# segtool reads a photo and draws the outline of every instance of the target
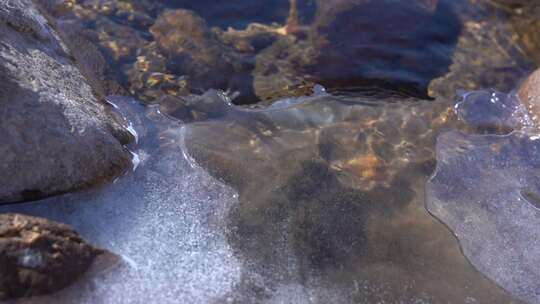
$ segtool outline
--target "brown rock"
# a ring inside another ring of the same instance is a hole
[[[137,51],[137,58],[135,62],[127,72],[130,93],[147,102],[152,102],[157,100],[161,97],[167,95],[187,95],[190,89],[189,84],[185,76],[180,76],[170,73],[167,69],[167,63],[168,59],[161,52],[156,42],[152,42]]]
[[[540,13],[540,3],[537,1],[516,1],[520,3],[511,7],[515,8],[511,12],[511,21],[515,32],[513,38],[517,36],[520,46],[528,56],[534,60],[537,67],[540,62],[540,20],[538,17]]]
[[[220,45],[207,26],[203,19],[190,11],[184,10],[167,10],[157,20],[150,30],[160,48],[167,56],[170,60],[169,67],[175,74],[182,75],[188,75],[195,82],[206,88],[224,88],[228,87],[228,80],[234,68],[228,62],[227,58],[229,50]]]
[[[78,278],[91,266],[95,258],[105,253],[103,250],[93,247],[85,242],[73,229],[66,225],[35,217],[16,214],[0,214],[0,300],[40,295],[55,292],[74,282]]]
[[[523,104],[527,109],[533,121],[537,122],[540,111],[540,70],[537,70],[529,76],[524,82],[521,86],[519,90],[518,95],[520,99]]]

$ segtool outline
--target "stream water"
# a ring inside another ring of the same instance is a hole
[[[217,5],[212,1],[71,1],[69,12],[56,15],[60,23],[75,20],[99,37],[98,44],[116,72],[118,81],[133,97],[107,96],[139,139],[129,147],[138,163],[134,171],[101,188],[18,205],[0,206],[0,212],[20,212],[72,224],[85,239],[122,257],[122,263],[113,269],[89,276],[57,294],[17,301],[21,303],[517,303],[540,303],[540,254],[538,188],[538,131],[515,95],[485,89],[491,87],[510,91],[535,66],[534,59],[515,43],[514,14],[491,1],[395,1],[365,2],[336,0],[333,7],[318,1],[298,1],[300,25],[284,34],[278,30],[292,17],[287,1],[235,1]],[[241,29],[253,23],[280,23],[263,29],[257,35],[225,29],[230,26]],[[190,8],[215,29],[209,30],[188,13],[164,9]],[[242,80],[246,86],[216,80],[216,74]],[[232,68],[220,64],[233,59]],[[219,61],[211,50],[220,50]]]
[[[318,96],[276,103],[268,109],[246,110],[231,105],[222,93],[209,92],[202,98],[180,113],[212,109],[212,118],[186,124],[161,114],[157,105],[146,109],[133,100],[122,97],[110,97],[138,133],[139,143],[131,148],[140,161],[136,170],[99,191],[67,195],[33,203],[4,207],[0,210],[39,215],[73,225],[87,239],[120,255],[124,262],[120,269],[91,278],[56,295],[34,299],[39,303],[153,302],[168,303],[188,302],[289,303],[364,303],[430,303],[434,302],[509,303],[513,298],[474,269],[461,252],[457,241],[447,228],[427,213],[424,205],[423,188],[433,169],[433,146],[436,133],[431,125],[434,103],[412,101],[406,104],[370,105],[368,100],[342,100],[323,93]],[[405,141],[412,137],[416,143]]]

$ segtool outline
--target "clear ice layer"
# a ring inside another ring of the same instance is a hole
[[[471,134],[452,131],[441,134],[438,139],[436,152],[437,164],[436,172],[427,185],[427,207],[430,212],[446,224],[455,234],[459,240],[466,256],[477,269],[504,288],[528,303],[540,303],[540,138],[530,122],[530,119],[514,94],[504,94],[493,91],[480,91],[466,94],[456,108],[459,116],[464,124],[474,130]],[[505,130],[501,135],[498,131]]]
[[[100,275],[51,296],[18,301],[22,303],[204,303],[219,302],[231,291],[241,275],[241,264],[235,256],[225,237],[225,221],[227,210],[237,201],[235,192],[210,176],[203,170],[188,162],[183,154],[180,124],[165,119],[158,114],[155,108],[146,111],[134,101],[126,98],[111,98],[112,102],[122,111],[139,135],[139,145],[130,148],[140,159],[139,167],[111,185],[91,192],[72,194],[27,204],[0,207],[0,211],[11,211],[37,215],[71,224],[89,241],[120,256],[123,261],[122,265]]]
[[[86,239],[119,255],[123,261],[121,267],[88,278],[55,295],[19,301],[23,303],[514,303],[513,298],[475,269],[463,255],[457,241],[444,225],[427,213],[424,202],[424,187],[435,166],[434,145],[439,130],[452,123],[453,104],[442,101],[406,101],[380,103],[364,98],[340,98],[323,93],[312,97],[283,100],[263,109],[241,109],[231,105],[223,94],[211,91],[202,96],[186,98],[180,103],[144,108],[128,98],[111,98],[138,136],[139,143],[129,148],[139,157],[138,168],[107,187],[84,193],[76,193],[32,203],[0,207],[1,212],[19,212],[43,216],[73,225]]]

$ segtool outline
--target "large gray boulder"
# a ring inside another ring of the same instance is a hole
[[[30,0],[0,0],[0,203],[29,200],[88,187],[108,181],[125,171],[130,165],[131,154],[121,145],[129,141],[129,135],[109,111],[107,104],[97,100],[82,74],[77,68],[72,55]]]

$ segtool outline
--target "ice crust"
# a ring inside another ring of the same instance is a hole
[[[473,132],[466,133],[455,131],[446,132],[439,136],[437,146],[437,168],[426,189],[428,210],[447,225],[455,234],[459,240],[465,255],[478,270],[516,296],[529,303],[540,303],[540,194],[540,139],[525,110],[516,95],[490,91],[480,91],[466,94],[456,108],[460,118]],[[495,130],[507,130],[502,133]]]
[[[180,125],[163,121],[153,108],[147,111],[154,119],[151,124],[145,116],[145,110],[130,99],[116,97],[111,100],[126,116],[138,133],[140,144],[131,148],[140,159],[139,168],[100,190],[87,193],[72,194],[23,205],[1,206],[0,211],[12,211],[43,216],[73,225],[86,239],[119,255],[123,260],[123,265],[111,273],[107,273],[74,288],[68,289],[57,295],[35,299],[35,303],[208,303],[224,297],[239,279],[241,265],[234,255],[224,236],[223,222],[229,206],[237,201],[235,192],[210,176],[203,170],[187,161],[182,152],[182,139]]]
[[[136,156],[138,167],[108,186],[84,193],[76,193],[37,202],[0,207],[0,212],[19,212],[46,217],[73,225],[86,239],[119,255],[122,259],[121,266],[88,277],[56,295],[18,301],[26,303],[514,303],[510,296],[475,270],[462,255],[457,242],[444,226],[425,211],[423,191],[433,157],[431,147],[436,134],[433,122],[448,105],[443,102],[409,102],[376,105],[364,99],[344,100],[325,94],[308,98],[284,100],[264,109],[238,109],[231,105],[222,93],[209,92],[201,97],[186,99],[183,108],[143,107],[130,98],[114,97],[109,100],[126,117],[125,125],[137,133],[138,143],[128,147]],[[160,110],[167,114],[182,113],[177,120],[161,115]]]

